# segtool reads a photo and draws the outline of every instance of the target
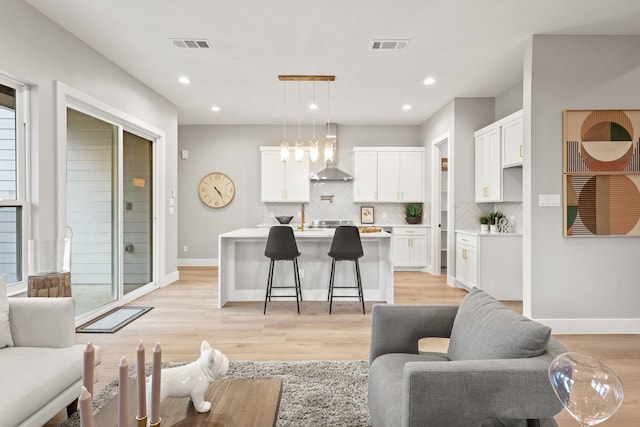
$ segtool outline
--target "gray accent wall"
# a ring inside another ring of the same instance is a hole
[[[638,54],[639,36],[535,36],[529,41],[525,55],[524,80],[524,105],[525,157],[523,169],[524,201],[524,312],[553,326],[555,331],[640,332],[640,262],[640,237],[563,238],[563,213],[561,207],[538,207],[539,194],[562,194],[562,110],[567,109],[639,109],[640,58]]]
[[[185,125],[178,128],[179,150],[188,150],[188,159],[179,161],[179,202],[178,206],[179,226],[178,256],[181,265],[216,265],[218,254],[217,240],[220,234],[243,227],[252,227],[265,222],[265,206],[260,199],[260,146],[278,146],[284,132],[281,125],[228,125],[212,126]],[[419,126],[388,126],[338,125],[337,150],[337,166],[348,173],[353,174],[353,146],[422,146]],[[197,193],[197,185],[206,174],[216,171],[225,173],[233,179],[236,187],[235,199],[227,206],[218,210],[208,207],[201,202]],[[314,196],[306,208],[311,212],[324,210],[318,198]],[[301,136],[309,138],[312,133],[312,127],[304,125],[301,130]],[[311,172],[315,172],[326,167],[323,162],[312,163]],[[286,134],[297,136],[297,128],[289,127]],[[322,136],[322,126],[316,128],[316,137]],[[340,185],[353,186],[352,182],[329,185]],[[295,209],[293,205],[284,209]],[[294,142],[289,138],[290,146]],[[289,214],[296,214],[299,209]],[[188,252],[183,251],[186,245]]]
[[[56,112],[55,81],[59,81],[135,118],[165,132],[165,170],[166,192],[161,199],[162,215],[167,212],[167,201],[171,189],[177,189],[177,108],[171,103],[80,40],[21,0],[3,1],[0,16],[0,50],[2,54],[1,71],[31,86],[30,112],[31,120],[31,158],[29,183],[32,203],[31,210],[31,239],[54,239],[59,235],[64,236],[65,230],[57,230],[58,196],[57,170],[65,165],[57,165]],[[177,278],[176,250],[177,242],[177,215],[168,216],[164,217],[165,228],[161,231],[165,240],[165,277]]]

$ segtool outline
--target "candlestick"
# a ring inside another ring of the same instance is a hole
[[[137,420],[146,420],[147,416],[146,399],[146,391],[145,360],[145,350],[142,340],[140,340],[137,347]]]
[[[161,376],[161,350],[160,343],[157,341],[153,349],[153,363],[151,385],[151,392],[150,425],[155,426],[160,424],[160,398]]]
[[[92,398],[86,387],[82,386],[81,393],[78,401],[80,418],[80,423],[81,427],[93,427],[94,425],[93,419]]]
[[[118,427],[129,427],[127,418],[128,412],[128,364],[125,357],[121,357],[119,365],[119,384],[118,407]]]
[[[83,385],[87,390],[89,394],[93,395],[94,376],[95,362],[95,349],[91,342],[89,342],[86,347],[84,351],[83,362]]]

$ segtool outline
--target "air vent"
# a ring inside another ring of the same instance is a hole
[[[201,49],[207,49],[211,48],[211,47],[208,41],[204,39],[170,39],[174,47],[180,48]]]
[[[396,40],[388,39],[375,39],[371,41],[370,48],[372,50],[404,50],[408,45],[410,41],[409,39],[394,39]]]

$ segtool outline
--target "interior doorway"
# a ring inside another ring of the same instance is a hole
[[[432,274],[437,275],[447,275],[451,267],[449,249],[453,247],[451,243],[452,232],[450,232],[454,222],[451,206],[453,188],[452,183],[452,160],[450,156],[450,136],[448,132],[432,140],[432,199],[431,210],[432,246]]]

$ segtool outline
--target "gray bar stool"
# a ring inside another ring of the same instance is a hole
[[[332,311],[332,304],[334,296],[334,289],[358,289],[358,295],[335,295],[338,297],[348,297],[359,298],[362,305],[363,314],[365,314],[365,309],[359,264],[359,259],[364,255],[358,228],[354,226],[338,226],[335,231],[330,250],[328,254],[332,259],[329,288],[328,299],[330,303],[329,309],[330,315]],[[357,283],[353,286],[334,286],[336,261],[354,261]]]
[[[267,301],[271,301],[271,298],[290,297],[295,295],[272,295],[272,289],[295,289],[295,293],[298,315],[300,312],[299,301],[302,301],[302,297],[297,258],[301,254],[298,250],[293,230],[290,226],[274,226],[270,228],[265,249],[265,256],[270,258],[270,263],[266,293],[265,298],[263,314],[266,314]],[[293,262],[294,286],[273,286],[273,277],[275,261],[286,261],[288,260]]]

